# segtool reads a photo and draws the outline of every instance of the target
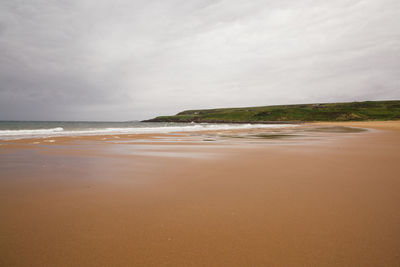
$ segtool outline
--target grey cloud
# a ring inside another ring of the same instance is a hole
[[[112,1],[95,1],[5,0],[0,3],[0,119],[85,120],[121,120],[142,119],[161,114],[173,114],[183,109],[316,102],[391,99],[400,99],[400,29],[397,25],[400,14],[400,3],[396,0],[260,1],[197,0],[135,1],[118,0]]]

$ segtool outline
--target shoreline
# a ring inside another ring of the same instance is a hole
[[[9,141],[25,139],[31,139],[29,140],[46,138],[73,137],[109,136],[146,135],[168,134],[197,132],[204,131],[220,131],[241,130],[245,130],[269,128],[281,128],[292,127],[288,124],[257,124],[253,125],[247,124],[201,124],[196,124],[178,123],[174,125],[162,125],[146,127],[132,125],[131,127],[113,128],[84,129],[64,130],[61,125],[51,129],[34,129],[8,130],[0,131],[0,141]],[[57,132],[50,133],[51,130],[57,130]],[[40,133],[41,131],[47,133]],[[7,132],[11,132],[8,135]]]
[[[13,139],[0,139],[0,143],[26,143],[50,139],[61,140],[61,141],[79,139],[92,139],[94,140],[114,137],[121,138],[129,138],[133,137],[144,138],[152,138],[156,136],[164,136],[180,134],[185,135],[185,134],[200,133],[231,132],[247,132],[269,130],[275,130],[275,128],[248,128],[244,129],[206,129],[186,131],[176,131],[165,133],[119,133],[80,135],[50,136],[36,137]],[[304,127],[321,125],[319,126],[335,126],[371,129],[394,130],[400,129],[400,120],[396,120],[392,121],[383,121],[341,122],[304,122],[300,124],[293,124],[293,127],[303,126]],[[293,128],[284,126],[283,129],[288,129]]]
[[[52,139],[73,139],[80,138],[84,139],[109,138],[110,136],[125,137],[139,137],[152,138],[152,136],[176,134],[182,134],[215,132],[228,132],[235,131],[240,132],[264,130],[269,130],[269,128],[258,128],[233,129],[203,129],[184,131],[176,131],[155,133],[117,133],[97,134],[95,133],[91,134],[63,135],[36,137],[25,137],[13,139],[0,139],[0,143],[27,142],[33,142],[37,140]],[[331,121],[311,122],[299,122],[298,124],[286,123],[282,123],[285,127],[281,128],[290,128],[285,126],[290,124],[295,127],[300,126],[314,126],[318,125],[323,126],[335,126],[371,129],[392,130],[400,130],[400,120],[392,120],[390,121],[351,121],[335,122]],[[232,124],[249,124],[245,123],[237,122]],[[280,122],[277,122],[270,125],[275,125],[280,124]],[[272,131],[274,128],[271,128]]]

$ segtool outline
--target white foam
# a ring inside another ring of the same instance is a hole
[[[0,137],[3,136],[12,136],[31,135],[43,135],[47,134],[58,133],[63,131],[65,130],[61,127],[55,127],[57,128],[43,129],[33,129],[13,130],[0,130]]]
[[[192,125],[178,126],[146,127],[137,127],[115,128],[102,128],[100,129],[96,128],[81,130],[65,130],[60,127],[48,129],[18,130],[0,130],[0,140],[20,139],[65,136],[76,136],[99,135],[131,134],[167,133],[180,132],[204,131],[211,130],[227,130],[244,129],[267,128],[281,128],[297,126],[292,124],[190,124]]]

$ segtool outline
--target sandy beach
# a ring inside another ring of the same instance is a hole
[[[0,266],[400,266],[400,121],[385,122],[325,123],[308,124],[280,131],[272,130],[219,131],[164,134],[118,135],[29,139],[0,142]],[[341,126],[368,129],[363,131]]]

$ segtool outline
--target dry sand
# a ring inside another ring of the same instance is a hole
[[[300,138],[272,139],[221,138],[210,132],[207,136],[187,133],[183,134],[104,137],[58,138],[4,142],[0,148],[0,266],[400,266],[400,126],[400,122],[369,123],[347,125],[378,129],[359,133],[317,133],[314,137],[303,133]],[[302,127],[327,127],[330,123]]]

